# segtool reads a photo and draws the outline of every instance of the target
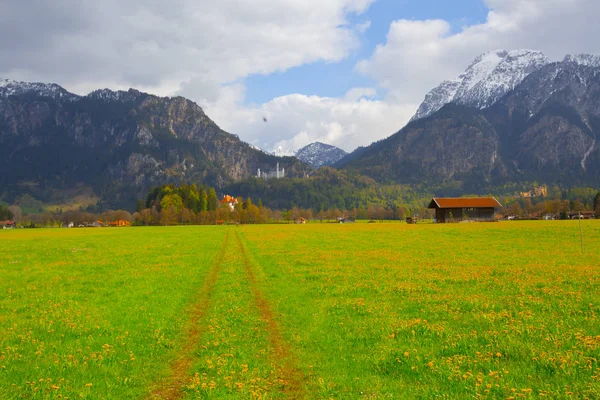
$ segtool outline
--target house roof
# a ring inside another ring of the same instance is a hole
[[[493,197],[471,197],[469,198],[433,198],[428,208],[490,208],[501,207],[501,204]]]
[[[225,195],[223,199],[222,198],[221,203],[225,204],[226,203],[236,203],[237,201],[237,199],[236,198],[229,195]]]

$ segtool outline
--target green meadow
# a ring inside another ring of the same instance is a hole
[[[0,230],[0,399],[231,399],[488,398],[600,398],[600,221],[581,221],[584,251],[582,255],[578,221],[538,221],[477,224],[334,224],[67,229]]]

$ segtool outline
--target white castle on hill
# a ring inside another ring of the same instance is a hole
[[[257,172],[257,176],[258,178],[262,178],[266,180],[269,179],[280,179],[285,177],[285,168],[280,168],[279,163],[277,163],[275,171],[264,172],[259,168]]]

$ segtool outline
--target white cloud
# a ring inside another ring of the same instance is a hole
[[[201,80],[206,85],[219,85],[241,79],[251,74],[266,74],[317,61],[339,61],[359,45],[356,29],[347,22],[348,14],[364,12],[374,0],[173,0],[168,2],[157,0],[106,1],[80,0],[58,0],[49,3],[43,0],[23,0],[3,3],[0,7],[3,21],[0,25],[0,76],[25,80],[51,81],[81,90],[89,90],[98,86],[151,88],[156,94],[168,94],[177,90],[182,82]]]
[[[375,95],[374,89],[358,88],[349,91],[348,95],[343,98],[331,98],[294,94],[276,98],[267,103],[256,106],[244,106],[239,103],[231,102],[232,96],[222,98],[215,103],[209,104],[204,108],[226,131],[239,134],[244,140],[269,151],[279,146],[289,149],[296,150],[312,142],[319,141],[331,144],[350,151],[361,145],[369,145],[372,141],[384,138],[395,132],[401,127],[398,122],[411,118],[417,105],[403,105],[365,98]],[[237,96],[238,102],[244,96]]]
[[[371,26],[371,20],[367,21],[357,24],[356,28],[357,32],[361,33],[365,33]]]

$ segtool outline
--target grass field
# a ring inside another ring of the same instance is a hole
[[[331,224],[101,229],[22,230],[0,231],[0,399],[4,399],[299,398],[345,399],[368,398],[600,398],[600,221],[583,221],[585,255],[581,255],[578,221],[535,221],[480,224],[417,225],[395,224]]]

